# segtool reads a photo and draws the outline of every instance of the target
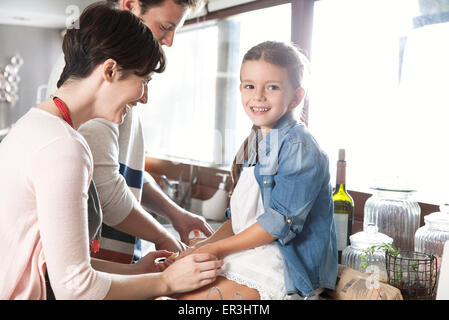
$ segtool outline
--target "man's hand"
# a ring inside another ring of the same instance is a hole
[[[188,248],[186,245],[177,239],[171,234],[167,231],[163,236],[159,237],[155,243],[155,246],[157,250],[165,250],[173,252],[178,252],[183,251]]]
[[[190,232],[196,229],[200,231],[207,237],[211,236],[214,231],[212,227],[207,223],[204,217],[193,214],[187,211],[182,209],[177,212],[177,214],[173,215],[171,220],[172,224],[175,229],[180,235],[181,241],[187,244],[189,240],[189,236]]]
[[[165,194],[151,175],[147,173],[145,176],[147,181],[142,188],[142,203],[144,207],[158,215],[168,218],[177,232],[180,234],[181,241],[187,244],[189,240],[189,236],[190,232],[196,229],[203,233],[208,238],[213,232],[212,228],[203,217],[194,214],[184,209],[178,205]]]

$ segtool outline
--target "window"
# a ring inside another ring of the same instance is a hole
[[[165,48],[168,63],[164,73],[154,75],[148,89],[148,102],[146,106],[141,106],[142,115],[147,150],[152,154],[205,161],[209,162],[213,160],[210,151],[213,147],[214,139],[214,120],[215,112],[214,108],[216,91],[218,40],[218,29],[216,25],[206,25],[178,34],[175,39],[175,47]]]
[[[164,73],[155,75],[149,87],[149,100],[146,106],[139,106],[144,125],[146,148],[151,156],[199,162],[208,164],[229,166],[237,150],[251,128],[251,123],[244,112],[240,102],[239,77],[240,64],[244,54],[251,47],[265,40],[291,41],[291,4],[284,4],[277,6],[258,10],[210,22],[202,22],[184,27],[177,33],[173,47],[165,49],[169,65]]]
[[[370,192],[369,187],[380,183],[389,185],[398,184],[407,185],[417,190],[416,197],[418,201],[438,204],[449,201],[449,150],[447,142],[449,137],[447,111],[449,104],[447,89],[449,81],[449,34],[448,1],[404,0],[323,0],[315,2],[311,57],[313,78],[312,92],[309,107],[309,127],[330,159],[331,171],[335,177],[336,162],[339,148],[345,148],[348,162],[347,181],[349,189]]]

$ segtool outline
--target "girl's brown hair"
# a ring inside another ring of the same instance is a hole
[[[251,48],[243,57],[242,66],[247,61],[255,61],[262,60],[275,65],[285,68],[288,72],[290,83],[294,89],[301,88],[305,89],[305,77],[308,73],[308,63],[307,59],[300,49],[293,44],[273,41],[265,41]],[[248,161],[249,154],[249,150],[254,150],[256,153],[256,164],[258,161],[258,131],[259,127],[253,126],[249,135],[244,141],[238,151],[234,159],[231,169],[231,175],[233,183],[230,193],[232,195],[239,178],[244,161]]]
[[[145,76],[153,72],[159,73],[164,71],[166,63],[164,52],[148,27],[141,22],[132,12],[114,9],[103,3],[94,3],[84,10],[79,19],[79,28],[68,29],[63,40],[63,50],[65,58],[65,66],[57,84],[58,88],[70,79],[81,79],[89,76],[96,66],[110,58],[114,59],[123,73],[122,78],[127,76],[132,72],[139,76]]]

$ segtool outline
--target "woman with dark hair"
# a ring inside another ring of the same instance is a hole
[[[81,124],[93,118],[101,118],[120,124],[128,109],[143,96],[145,86],[153,72],[162,72],[166,66],[163,52],[149,29],[130,12],[111,9],[103,5],[92,5],[85,10],[80,18],[80,28],[67,30],[63,44],[66,65],[58,83],[58,89],[53,96],[30,110],[15,125],[0,145],[0,251],[2,259],[0,267],[0,299],[46,299],[49,293],[46,283],[49,278],[56,299],[142,299],[191,290],[212,282],[219,272],[222,262],[209,254],[200,254],[187,257],[175,262],[155,262],[156,257],[168,257],[171,252],[159,251],[149,254],[135,265],[124,265],[111,262],[90,259],[87,213],[87,195],[93,169],[91,152],[83,137],[76,131]]]
[[[88,209],[89,224],[96,219],[99,206],[95,204],[95,188],[101,201],[101,210],[103,214],[103,223],[101,227],[101,240],[98,250],[91,251],[91,257],[114,262],[130,264],[142,258],[143,240],[153,243],[156,249],[177,252],[185,250],[192,231],[198,230],[208,237],[213,233],[213,229],[202,216],[193,213],[180,206],[163,192],[159,185],[145,169],[146,156],[144,130],[144,122],[136,108],[131,108],[120,125],[99,118],[90,120],[83,124],[78,130],[88,144],[94,160],[93,180],[96,186],[89,189]],[[172,46],[175,34],[189,14],[200,9],[205,0],[115,0],[108,4],[118,9],[131,12],[141,20],[151,30],[154,37],[162,46]],[[46,97],[52,95],[57,89],[57,83],[63,71],[65,63],[63,53],[55,63],[48,82]],[[159,222],[152,214],[168,219],[179,235],[179,239]],[[142,109],[147,102],[148,89],[145,85],[144,93],[138,104]],[[139,42],[130,43],[130,47],[135,48]]]

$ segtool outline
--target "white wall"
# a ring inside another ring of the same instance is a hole
[[[21,79],[19,86],[19,100],[15,106],[10,111],[8,116],[5,112],[0,113],[2,125],[6,122],[12,123],[16,121],[36,103],[36,91],[39,85],[46,84],[52,68],[57,58],[62,53],[62,38],[60,34],[60,30],[54,29],[41,28],[18,26],[12,26],[0,25],[0,65],[4,66],[9,63],[10,57],[17,53],[24,59],[24,65],[20,68],[19,75]]]

